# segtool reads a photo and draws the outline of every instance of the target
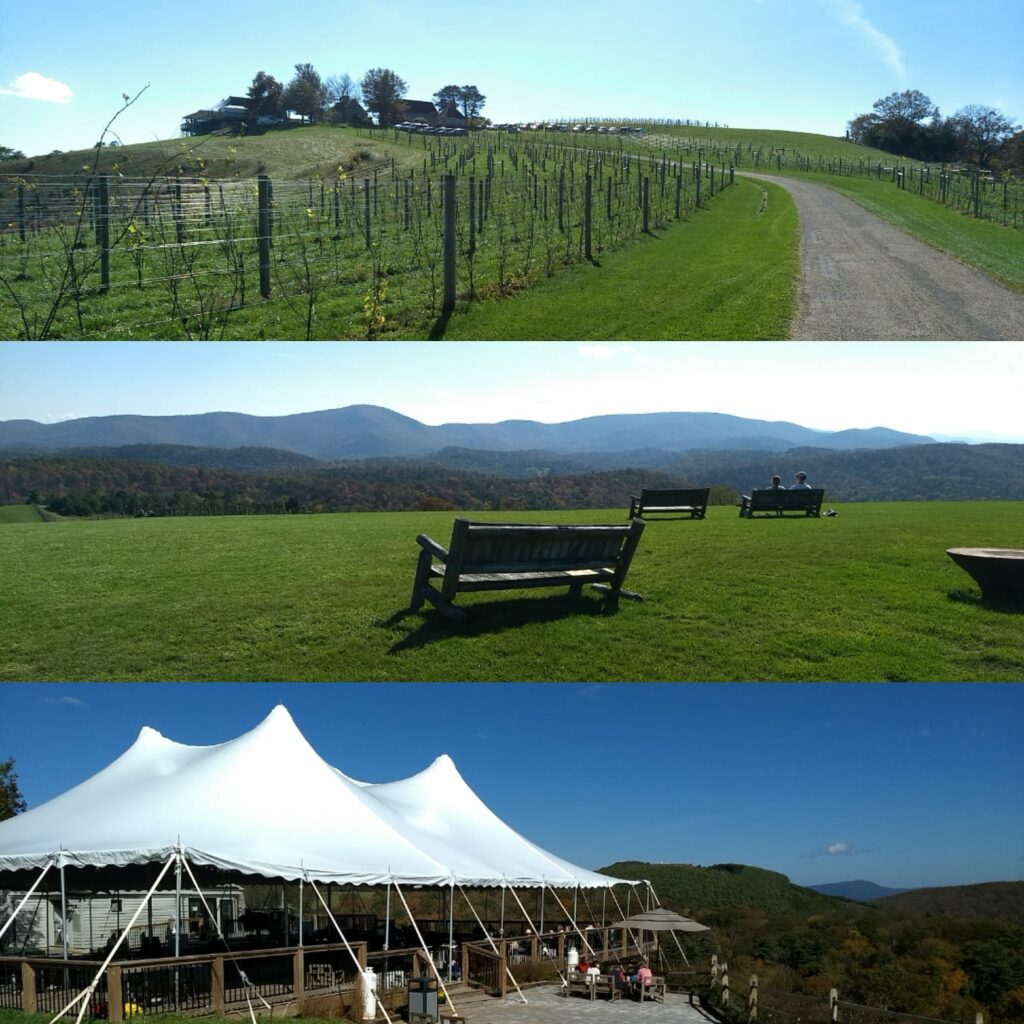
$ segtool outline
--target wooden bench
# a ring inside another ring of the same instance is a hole
[[[753,519],[758,513],[769,516],[784,517],[787,513],[802,514],[806,517],[819,517],[825,489],[800,489],[796,490],[774,489],[764,489],[751,491],[751,495],[742,495],[739,516]]]
[[[587,975],[573,971],[567,975],[566,995],[570,997],[574,995],[581,995],[593,1001],[600,999],[607,998],[611,1001],[621,998],[622,993],[620,989],[616,987],[614,977],[609,975]]]
[[[642,488],[640,496],[631,495],[630,518],[644,516],[651,514],[667,514],[688,515],[692,519],[701,519],[705,518],[711,488],[685,489],[654,489]]]
[[[642,1002],[645,1000],[659,1000],[665,1002],[666,984],[664,976],[653,976],[650,980],[649,984],[645,985],[638,981],[634,983],[634,995]]]
[[[646,523],[638,518],[625,525],[530,525],[472,522],[463,518],[455,519],[450,544],[447,549],[425,535],[418,535],[417,542],[421,547],[410,605],[412,611],[418,610],[426,599],[451,619],[462,619],[466,613],[452,603],[457,594],[463,592],[568,586],[570,594],[579,596],[585,583],[605,592],[613,606],[620,595],[642,601],[642,595],[623,589],[623,583]],[[441,580],[439,589],[431,584],[434,579]]]

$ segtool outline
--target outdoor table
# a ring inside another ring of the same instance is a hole
[[[947,548],[947,554],[976,581],[981,589],[983,599],[1002,601],[1024,601],[1024,549],[998,548]]]

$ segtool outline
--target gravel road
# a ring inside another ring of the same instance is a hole
[[[1024,340],[1024,296],[1009,290],[990,278],[919,241],[824,186],[770,175],[744,174],[778,184],[792,194],[800,216],[802,268],[797,313],[790,333],[798,340]]]

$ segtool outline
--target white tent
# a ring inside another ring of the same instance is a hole
[[[46,803],[0,824],[0,871],[42,869],[49,861],[60,867],[115,867],[164,861],[180,849],[192,863],[266,878],[374,885],[388,882],[480,886],[608,887],[623,881],[571,864],[529,842],[494,815],[470,789],[446,754],[413,778],[372,785],[351,779],[325,762],[306,741],[284,707],[278,706],[254,729],[236,739],[214,746],[190,746],[173,742],[147,726],[124,755],[91,778]]]

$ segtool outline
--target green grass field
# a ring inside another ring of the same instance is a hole
[[[795,206],[786,191],[774,185],[739,178],[715,200],[714,205],[623,251],[612,253],[597,266],[581,264],[540,282],[515,297],[471,304],[452,318],[443,335],[449,339],[590,339],[763,340],[788,338],[795,298],[795,285],[799,275],[799,236]]]
[[[463,596],[459,602],[471,613],[467,625],[456,629],[434,611],[407,612],[420,531],[448,544],[452,513],[393,513],[12,523],[0,529],[5,584],[0,602],[0,630],[5,639],[0,678],[8,680],[181,680],[560,681],[605,680],[1023,681],[1022,612],[982,605],[973,582],[946,557],[944,548],[963,545],[1020,546],[1020,503],[849,503],[832,519],[740,520],[732,507],[711,508],[707,521],[652,521],[643,537],[626,585],[646,596],[643,604],[624,600],[616,614],[605,614],[596,595],[576,604],[553,590]],[[614,522],[624,517],[619,511],[474,514],[474,518],[509,521]]]
[[[0,524],[27,523],[36,523],[44,521],[42,515],[37,507],[33,505],[5,505],[0,507]]]

